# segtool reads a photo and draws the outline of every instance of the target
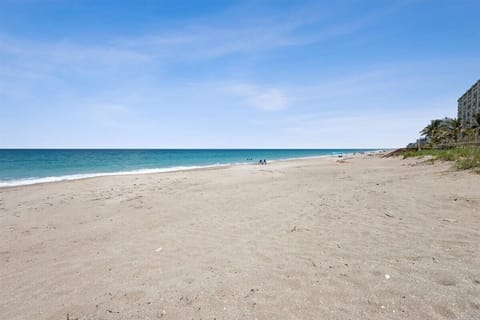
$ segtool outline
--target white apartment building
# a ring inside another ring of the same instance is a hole
[[[466,124],[472,124],[474,120],[473,121],[473,117],[478,113],[480,113],[480,80],[478,80],[469,90],[458,99],[458,111],[457,118]]]

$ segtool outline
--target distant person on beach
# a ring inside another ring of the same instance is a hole
[[[263,161],[264,166],[265,165],[267,165],[267,162],[265,158]]]

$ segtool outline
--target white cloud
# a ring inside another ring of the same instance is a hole
[[[232,54],[253,54],[265,51],[281,48],[308,45],[353,33],[363,28],[366,23],[356,21],[324,26],[320,27],[321,31],[312,32],[304,29],[313,24],[320,22],[320,18],[305,21],[298,18],[292,21],[284,18],[250,23],[242,22],[232,28],[229,21],[216,21],[199,24],[191,24],[179,30],[171,30],[167,32],[160,32],[118,39],[114,42],[118,47],[143,53],[156,58],[170,58],[188,60],[208,60]]]
[[[104,128],[127,128],[132,121],[136,118],[136,114],[132,108],[132,107],[120,103],[104,102],[96,102],[90,103],[86,102],[78,102],[77,108],[81,110],[80,113],[90,124]]]
[[[106,115],[123,114],[130,111],[130,110],[127,106],[119,104],[108,103],[105,103],[101,104],[96,104],[91,106],[91,110],[92,109],[94,113],[99,114]]]
[[[227,86],[225,89],[226,92],[243,98],[243,102],[247,105],[263,111],[278,111],[284,109],[288,107],[289,99],[286,93],[281,90],[277,88],[266,87],[262,87],[249,84],[234,84],[236,85]]]
[[[259,109],[266,111],[275,111],[283,109],[287,107],[288,101],[287,96],[283,92],[278,89],[273,88],[257,93],[248,99],[249,103]]]
[[[19,59],[39,59],[44,62],[62,64],[92,62],[106,64],[140,63],[148,61],[148,56],[138,51],[120,47],[113,44],[91,45],[79,45],[78,43],[65,41],[47,42],[28,41],[12,37],[4,34],[0,34],[0,53]]]

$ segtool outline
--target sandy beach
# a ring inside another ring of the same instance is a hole
[[[334,158],[310,159],[270,163],[266,166],[250,165],[146,175],[114,176],[0,189],[0,319],[25,319],[342,319],[480,319],[480,175],[469,172],[454,171],[448,163],[429,165],[417,159],[407,160],[358,155],[341,164]]]

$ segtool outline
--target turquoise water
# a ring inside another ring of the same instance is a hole
[[[373,151],[372,149],[195,149],[191,150],[183,149],[148,149],[144,150],[136,149],[0,149],[0,187],[20,185],[52,181],[75,179],[103,175],[173,171],[197,167],[244,163],[254,163],[262,159],[269,161],[283,159],[320,156]]]

